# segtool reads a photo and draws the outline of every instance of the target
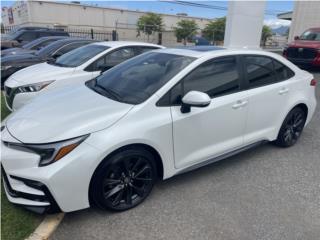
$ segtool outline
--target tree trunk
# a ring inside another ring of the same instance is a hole
[[[183,40],[184,47],[185,46],[187,45],[187,41],[185,37]]]

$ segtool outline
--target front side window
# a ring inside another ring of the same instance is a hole
[[[136,57],[121,64],[116,66],[97,78],[95,81],[89,81],[88,86],[99,93],[117,101],[133,104],[140,104],[152,95],[172,78],[182,70],[194,60],[194,58],[190,57],[172,54],[154,52],[150,52]]]
[[[60,57],[58,57],[54,64],[65,67],[77,67],[86,62],[97,55],[98,54],[108,49],[109,48],[108,46],[98,45],[87,45],[73,50],[64,54]]]
[[[262,86],[273,83],[277,81],[277,79],[273,71],[273,61],[271,58],[260,56],[246,56],[244,57],[245,61],[245,69],[247,77],[247,79],[249,83],[249,88],[259,87]]]
[[[211,97],[215,97],[228,94],[235,92],[239,90],[239,74],[237,65],[236,58],[232,56],[233,57],[225,57],[212,60],[205,63],[201,65],[197,68],[191,73],[183,80],[184,95],[190,91],[194,90],[203,92],[207,93]]]

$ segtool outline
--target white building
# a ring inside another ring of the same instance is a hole
[[[320,1],[295,1],[294,5],[294,9],[293,12],[284,13],[278,15],[278,18],[288,20],[292,20],[290,28],[289,36],[288,40],[289,42],[293,40],[295,36],[299,36],[306,30],[313,27],[320,27]]]
[[[81,28],[88,28],[96,30],[104,30],[108,31],[117,30],[119,39],[124,40],[138,40],[145,41],[147,36],[141,36],[137,38],[136,25],[139,18],[147,12],[119,9],[95,6],[91,5],[68,2],[40,1],[18,1],[10,8],[2,8],[2,22],[4,26],[13,26],[17,25],[24,26],[35,26]],[[163,41],[170,45],[171,41],[173,45],[176,41],[173,32],[173,27],[182,19],[194,20],[202,30],[211,19],[200,18],[182,15],[159,14],[162,16],[164,26]],[[157,38],[157,36],[152,37]]]

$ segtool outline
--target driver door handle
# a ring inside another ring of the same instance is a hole
[[[237,109],[242,107],[246,105],[247,105],[248,101],[246,100],[238,100],[232,107],[233,109]]]

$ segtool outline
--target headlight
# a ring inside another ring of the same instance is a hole
[[[1,65],[1,71],[4,71],[12,67],[11,65]]]
[[[49,81],[47,81],[33,84],[21,86],[19,87],[17,87],[19,92],[19,93],[30,92],[35,92],[39,91],[44,88],[46,87],[53,82],[55,81],[53,80]]]
[[[10,143],[6,143],[9,147],[16,148],[30,150],[40,155],[39,167],[46,166],[55,162],[59,160],[65,156],[73,150],[83,142],[89,135],[90,134],[86,135],[67,140],[59,142],[46,144],[24,144]]]

